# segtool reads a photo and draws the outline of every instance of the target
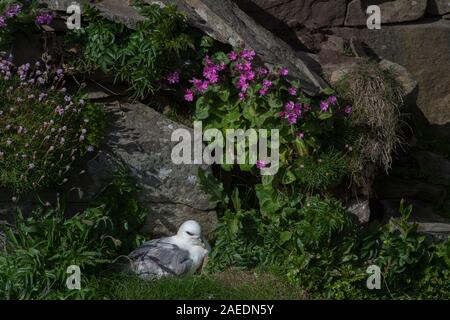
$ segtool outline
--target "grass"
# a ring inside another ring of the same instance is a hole
[[[401,143],[400,128],[402,123],[401,116],[401,108],[403,104],[404,93],[402,88],[395,78],[395,72],[389,69],[383,70],[375,61],[366,61],[359,64],[345,75],[336,85],[336,89],[340,96],[350,103],[353,109],[350,119],[351,124],[350,129],[351,141],[356,141],[355,145],[358,155],[354,161],[354,180],[360,185],[365,185],[371,173],[362,173],[363,169],[373,165],[381,165],[386,171],[391,168],[392,160],[392,155],[396,148]]]
[[[152,281],[146,281],[139,278],[120,274],[112,274],[92,281],[89,285],[96,287],[96,299],[140,300],[252,300],[299,300],[307,298],[305,292],[298,287],[287,284],[285,280],[271,273],[230,269],[224,272],[213,274],[188,276],[183,278],[168,278]]]

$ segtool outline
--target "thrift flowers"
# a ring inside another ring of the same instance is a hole
[[[0,186],[5,187],[17,193],[38,189],[52,185],[65,183],[74,163],[79,161],[84,155],[95,150],[101,140],[103,123],[102,110],[96,105],[87,103],[63,89],[64,79],[64,73],[62,69],[55,70],[49,60],[45,63],[41,61],[34,64],[26,64],[16,67],[9,58],[0,58],[0,153],[2,161],[0,168]]]

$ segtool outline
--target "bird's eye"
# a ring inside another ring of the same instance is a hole
[[[187,234],[191,236],[193,236],[193,234],[191,232],[187,231],[186,232]]]

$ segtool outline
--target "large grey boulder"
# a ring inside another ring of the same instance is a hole
[[[208,166],[203,165],[173,164],[171,157],[172,148],[177,142],[171,142],[172,131],[183,128],[192,132],[192,130],[172,121],[156,111],[145,105],[138,103],[122,103],[117,101],[106,105],[107,110],[111,123],[106,136],[104,145],[98,157],[89,161],[87,165],[87,174],[82,178],[89,180],[78,184],[84,186],[80,197],[80,192],[72,192],[70,198],[70,202],[84,202],[99,192],[105,185],[112,172],[121,164],[125,165],[131,172],[141,190],[138,194],[138,198],[148,210],[148,218],[144,230],[154,235],[166,235],[177,231],[180,224],[186,220],[193,219],[200,223],[206,234],[211,233],[217,221],[217,216],[215,210],[215,204],[209,201],[209,195],[201,189],[197,174],[199,169],[209,171]]]
[[[366,25],[369,14],[366,13],[368,6],[373,5],[378,5],[381,12],[381,22],[382,24],[417,20],[424,16],[427,6],[427,0],[403,0],[385,1],[363,0],[351,0],[347,8],[347,13],[345,21],[345,26],[361,26]]]
[[[140,189],[135,196],[148,211],[147,220],[142,230],[153,236],[163,236],[173,234],[185,220],[194,219],[200,223],[207,237],[211,234],[217,222],[216,205],[209,201],[209,195],[201,189],[197,174],[200,168],[208,172],[210,168],[205,165],[173,164],[171,157],[172,147],[178,143],[170,141],[173,130],[183,128],[192,133],[193,130],[172,121],[148,106],[138,103],[123,103],[116,101],[105,104],[109,124],[103,144],[97,155],[86,163],[81,172],[75,172],[60,192],[66,196],[65,211],[67,217],[86,209],[89,205],[105,188],[111,181],[114,171],[123,166],[128,169]],[[14,210],[20,209],[26,216],[38,206],[48,202],[49,206],[55,207],[58,202],[58,195],[54,189],[41,191],[38,198],[32,193],[19,196],[15,202],[11,199],[15,196],[7,190],[0,188],[0,220],[12,220]]]

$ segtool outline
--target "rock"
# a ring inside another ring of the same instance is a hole
[[[426,151],[420,151],[413,154],[414,159],[416,160],[420,168],[422,174],[430,177],[438,183],[448,186],[450,186],[450,160],[449,160],[443,156]]]
[[[418,24],[387,25],[378,30],[369,30],[365,28],[333,28],[333,34],[348,39],[354,36],[365,43],[380,57],[396,63],[407,69],[418,82],[417,117],[424,118],[428,124],[435,126],[443,126],[450,123],[450,110],[448,106],[450,82],[450,21],[441,19],[437,21],[428,21]]]
[[[206,236],[210,235],[217,222],[217,216],[215,210],[216,204],[209,201],[209,195],[201,189],[197,176],[199,168],[209,171],[209,167],[205,165],[174,164],[171,159],[172,148],[178,142],[171,142],[171,135],[174,130],[181,128],[192,130],[174,122],[147,106],[139,103],[121,103],[117,101],[105,104],[110,124],[102,147],[97,156],[87,161],[83,175],[77,172],[69,178],[69,182],[60,192],[64,193],[67,201],[65,214],[69,216],[86,209],[91,201],[111,182],[113,172],[120,166],[125,166],[130,172],[140,189],[136,197],[148,211],[148,219],[142,230],[154,236],[163,236],[173,234],[184,220],[194,219],[200,223]],[[7,220],[11,221],[11,213],[19,207],[26,216],[37,206],[48,201],[54,207],[57,203],[57,198],[54,190],[44,190],[40,193],[38,198],[33,193],[22,195],[17,203],[11,202],[12,194],[5,190],[0,190],[0,207],[4,213],[8,213]]]
[[[370,211],[369,200],[367,199],[355,199],[350,201],[347,205],[347,210],[358,217],[358,220],[360,224],[365,224],[369,222],[370,216]]]
[[[334,85],[355,67],[357,63],[364,60],[358,58],[345,56],[336,52],[331,52],[324,50],[318,54],[325,78],[333,85]],[[415,105],[417,96],[418,83],[410,73],[403,67],[389,60],[384,59],[379,62],[379,66],[383,69],[392,71],[396,79],[403,89],[404,95],[404,101],[407,106]]]
[[[381,22],[382,24],[417,20],[424,16],[427,5],[427,0],[406,0],[384,1],[380,3],[380,1],[360,0],[352,0],[348,5],[345,21],[345,26],[362,26],[367,24],[367,20],[369,16],[366,12],[368,5],[375,4],[379,6],[381,11]]]
[[[404,97],[404,101],[406,105],[410,106],[416,103],[417,97],[418,86],[418,82],[408,70],[402,66],[389,60],[384,59],[379,62],[380,67],[386,70],[391,70],[394,74],[397,81],[402,86],[403,90]]]
[[[406,205],[413,204],[413,209],[409,221],[418,225],[417,231],[426,234],[431,240],[438,241],[445,241],[450,236],[450,220],[442,217],[434,213],[433,210],[432,205],[426,203],[418,200],[411,200],[406,202]],[[399,207],[400,199],[396,199],[394,200],[381,200],[380,202],[384,208],[385,216],[382,222],[387,223],[391,217],[397,218],[400,216],[399,211]]]
[[[450,221],[446,223],[418,223],[418,227],[417,231],[420,232],[427,234],[431,239],[438,241],[445,241],[449,239],[450,235]]]
[[[137,23],[145,20],[145,18],[139,14],[137,9],[130,5],[130,1],[124,0],[103,0],[99,2],[92,4],[95,8],[99,10],[101,14],[107,18],[116,22],[121,23],[130,28],[135,28]]]
[[[171,142],[171,133],[178,128],[187,128],[174,122],[147,106],[139,103],[134,104],[114,102],[106,105],[106,109],[112,120],[112,124],[107,133],[104,146],[100,155],[96,158],[89,161],[87,167],[86,182],[74,184],[85,186],[81,199],[77,191],[68,196],[71,202],[83,202],[87,201],[104,187],[106,178],[110,177],[113,170],[121,163],[128,167],[142,191],[138,193],[138,198],[149,211],[147,222],[143,230],[156,236],[161,236],[176,232],[180,224],[186,220],[193,219],[200,223],[206,234],[210,234],[218,220],[215,211],[215,204],[209,201],[209,196],[201,188],[197,177],[198,169],[208,170],[208,166],[202,165],[175,165],[171,159],[171,151],[176,142]]]
[[[450,13],[450,0],[428,0],[427,14],[428,13],[432,15],[443,15],[447,13]]]
[[[441,204],[447,195],[446,189],[441,186],[428,183],[419,180],[407,179],[403,179],[395,177],[388,177],[375,182],[375,190],[379,199],[399,199],[403,198],[408,199],[419,199],[432,202],[436,204]]]
[[[81,4],[88,3],[88,0],[76,0],[78,1],[72,0],[39,0],[38,2],[42,4],[45,4],[49,9],[57,11],[62,11],[66,12],[67,8],[72,4]]]
[[[12,48],[11,53],[13,56],[13,61],[15,65],[19,66],[26,63],[33,63],[39,60],[44,52],[41,41],[40,40],[40,36],[36,34],[26,34],[17,30],[14,35],[12,43]]]
[[[236,0],[243,10],[266,27],[270,21],[266,16],[272,16],[276,20],[281,22],[290,28],[304,26],[310,29],[315,29],[328,26],[336,26],[343,25],[346,12],[346,0],[331,0],[327,1],[305,0],[298,0],[294,1],[290,0]]]

